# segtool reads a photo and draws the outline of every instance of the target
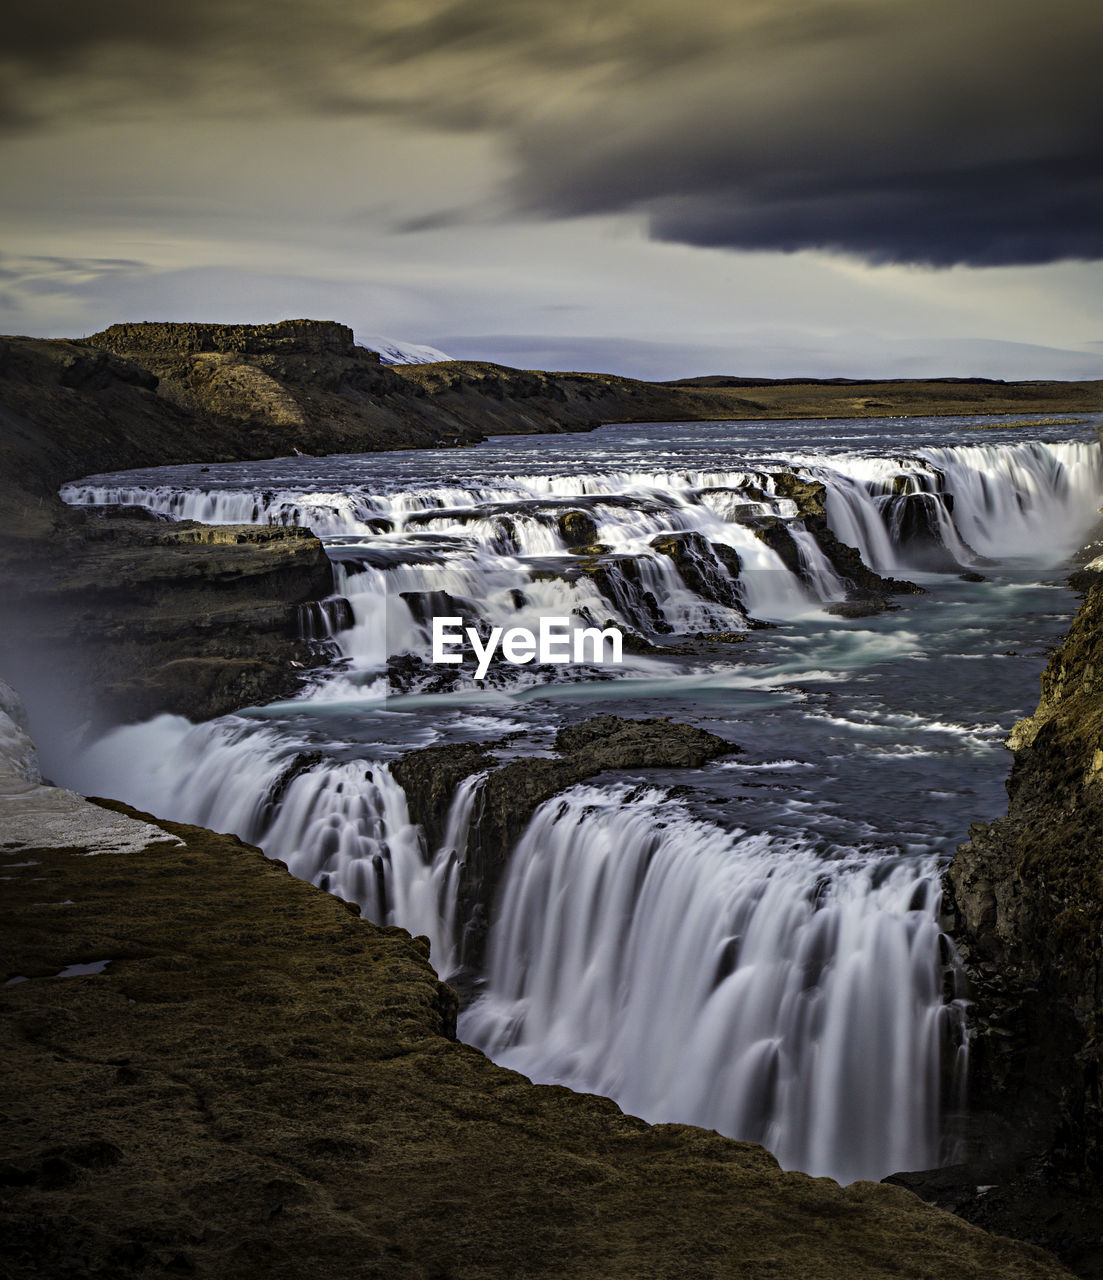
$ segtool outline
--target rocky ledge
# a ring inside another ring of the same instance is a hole
[[[4,1156],[0,1164],[0,1272],[13,1280],[183,1274],[248,1280],[576,1278],[769,1276],[792,1280],[946,1280],[1067,1280],[1068,1272],[1041,1250],[987,1234],[895,1187],[861,1182],[848,1187],[782,1170],[764,1149],[684,1125],[646,1125],[605,1099],[533,1084],[454,1039],[455,996],[432,972],[426,940],[359,920],[357,909],[292,877],[282,865],[232,837],[154,819],[102,801],[109,820],[143,834],[128,850],[104,840],[91,820],[0,850],[5,879],[0,937]],[[9,715],[0,713],[4,781],[34,789],[31,746]],[[9,810],[0,786],[0,829]]]
[[[8,672],[36,690],[36,705],[52,704],[55,723],[77,725],[89,719],[106,725],[168,711],[198,720],[294,694],[320,662],[332,657],[325,644],[303,638],[302,610],[333,593],[332,568],[320,541],[305,529],[261,526],[207,526],[190,522],[162,522],[125,509],[77,511],[52,541],[50,557],[25,560],[16,581],[8,586],[7,607],[17,624],[0,637],[0,659]]]
[[[658,718],[639,720],[602,714],[558,731],[550,754],[531,755],[535,745],[527,743],[524,756],[502,764],[493,748],[511,750],[510,740],[484,746],[468,744],[439,744],[408,753],[392,766],[392,773],[408,797],[412,817],[422,825],[432,848],[443,838],[445,818],[457,785],[472,774],[486,773],[458,884],[458,917],[466,922],[460,950],[463,970],[457,979],[465,991],[472,976],[481,970],[491,908],[509,857],[538,806],[571,786],[603,774],[652,769],[697,769],[715,758],[741,753],[741,747],[699,727]]]

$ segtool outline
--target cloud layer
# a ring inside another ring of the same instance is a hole
[[[196,115],[279,114],[388,117],[495,137],[511,166],[505,187],[488,196],[478,215],[556,218],[608,213],[635,213],[657,238],[687,244],[757,250],[833,249],[875,261],[993,265],[1103,258],[1103,98],[1097,85],[1103,52],[1103,6],[1090,0],[837,0],[723,0],[672,5],[650,0],[390,0],[349,5],[340,0],[182,1],[158,8],[120,0],[93,5],[44,0],[21,10],[7,26],[1,122],[10,129],[50,128],[88,117],[132,119],[163,101]],[[418,226],[461,218],[443,198]]]

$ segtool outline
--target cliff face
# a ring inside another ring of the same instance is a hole
[[[0,664],[36,691],[36,709],[48,701],[53,722],[74,727],[88,720],[108,724],[170,712],[198,720],[294,694],[312,669],[330,656],[321,645],[300,638],[300,608],[333,593],[332,569],[321,543],[305,529],[276,527],[207,526],[135,518],[125,510],[74,514],[74,522],[52,540],[50,559],[34,559],[9,587],[5,606],[9,624],[0,640]]]
[[[89,513],[68,508],[55,496],[59,484],[89,471],[253,455],[246,434],[197,416],[158,394],[158,379],[151,371],[111,353],[76,343],[0,338],[0,582],[6,625],[0,631],[0,662],[39,694],[34,699],[60,724],[75,728],[89,719],[122,720],[169,710],[199,719],[294,692],[319,655],[315,647],[299,640],[299,607],[332,593],[332,572],[321,543],[303,529],[207,529],[154,522],[133,511]]]
[[[1009,743],[1015,750],[1008,815],[987,826],[975,825],[951,866],[950,879],[963,937],[974,965],[990,967],[996,985],[1023,999],[1017,1015],[995,1035],[985,1028],[979,1043],[984,1087],[1007,1092],[1040,1085],[1039,1068],[1059,1093],[1056,1116],[1068,1165],[1094,1182],[1103,1174],[1103,1117],[1098,1090],[1103,1056],[1103,790],[1103,588],[1102,579],[1090,586],[1065,642],[1052,657],[1043,678],[1041,699],[1036,714],[1016,725]],[[1045,1037],[1037,1041],[1028,1028],[1040,1005]],[[1027,1062],[1035,1064],[1033,1081],[1018,1079]]]
[[[190,323],[120,323],[83,340],[88,343],[126,356],[140,362],[209,353],[283,357],[342,357],[358,349],[364,362],[380,364],[378,353],[355,347],[352,329],[337,322],[299,319],[264,325],[229,325]]]
[[[974,988],[976,1021],[971,1068],[974,1113],[963,1167],[913,1182],[934,1200],[985,1226],[1008,1230],[1051,1246],[1083,1276],[1103,1272],[1103,932],[1103,578],[1083,574],[1086,595],[1067,637],[1046,668],[1038,711],[1015,727],[1009,743],[1015,749],[1007,816],[972,829],[949,869],[949,908]]]

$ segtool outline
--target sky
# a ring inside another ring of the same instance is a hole
[[[79,337],[124,319],[260,323],[296,316],[344,321],[358,333],[433,345],[455,356],[527,367],[601,370],[657,379],[699,375],[1103,377],[1103,6],[1096,0],[434,0],[180,0],[161,7],[130,0],[38,0],[7,15],[0,57],[0,332]]]

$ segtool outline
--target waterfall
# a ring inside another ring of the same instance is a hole
[[[454,971],[457,961],[456,908],[458,868],[463,856],[479,777],[469,778],[456,790],[440,848],[428,852],[422,829],[411,821],[406,796],[385,763],[371,759],[338,760],[324,757],[320,751],[300,748],[275,731],[244,717],[229,716],[194,726],[181,717],[160,716],[144,724],[121,727],[107,733],[68,766],[67,780],[86,794],[110,794],[169,819],[232,833],[263,848],[267,856],[284,861],[293,874],[360,906],[366,917],[378,923],[395,924],[430,938],[432,962],[443,977]]]
[[[1075,551],[1094,522],[1103,488],[1103,453],[1097,445],[1085,443],[1045,444],[1029,442],[1013,446],[965,446],[952,449],[925,448],[922,456],[945,477],[946,492],[954,498],[953,519],[963,539],[980,554],[999,560],[1044,558],[1053,564]]]
[[[975,564],[980,558],[1048,565],[1059,563],[1078,547],[1096,520],[1099,495],[1103,488],[1103,453],[1095,442],[1030,442],[1014,445],[924,447],[911,458],[840,456],[827,460],[802,458],[802,470],[826,483],[828,521],[839,539],[859,549],[865,562],[881,573],[901,573],[932,567],[929,543],[942,547],[944,555],[933,567],[950,570]]]
[[[723,830],[697,820],[659,791],[582,786],[540,807],[512,856],[490,933],[487,991],[461,1018],[461,1034],[500,1062],[533,1078],[612,1096],[626,1110],[650,1120],[693,1123],[766,1144],[786,1166],[850,1181],[938,1163],[941,1064],[963,1041],[960,1008],[944,1001],[938,913],[939,873],[933,859],[826,862],[798,842]]]
[[[777,491],[781,471],[824,483],[831,531],[878,572],[903,576],[922,571],[957,572],[993,561],[1054,564],[1070,553],[1092,525],[1103,475],[1100,449],[1086,442],[923,447],[903,457],[855,453],[801,454],[753,468],[500,475],[493,484],[421,482],[408,489],[358,483],[339,493],[325,488],[210,488],[94,479],[65,486],[61,495],[73,503],[137,504],[178,519],[310,525],[343,568],[354,617],[335,638],[356,667],[380,670],[390,655],[427,653],[427,631],[416,604],[449,602],[476,623],[533,628],[541,615],[571,615],[587,624],[610,622],[660,642],[663,636],[743,630],[751,618],[786,621],[846,596],[848,587],[791,500]],[[574,520],[584,534],[568,537],[565,520]]]

